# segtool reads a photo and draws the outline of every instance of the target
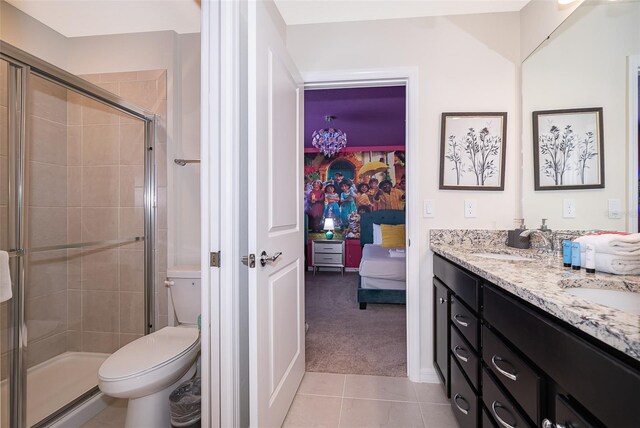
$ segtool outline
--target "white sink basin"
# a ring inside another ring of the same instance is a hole
[[[485,252],[483,253],[472,253],[472,255],[485,258],[492,259],[500,260],[517,261],[531,261],[533,259],[515,255],[507,254],[491,253]]]
[[[635,292],[604,289],[580,288],[568,288],[564,290],[574,296],[588,300],[626,312],[640,316],[640,293],[635,293]]]

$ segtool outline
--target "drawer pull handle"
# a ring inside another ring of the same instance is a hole
[[[496,419],[503,427],[508,428],[514,428],[518,425],[517,424],[511,425],[509,424],[505,421],[497,414],[496,407],[499,407],[503,409],[508,413],[511,415],[511,414],[507,408],[497,401],[494,400],[491,406],[491,409],[493,414]]]
[[[447,300],[441,297],[439,299],[439,303],[442,304],[446,303],[447,301]]]
[[[464,316],[459,314],[455,314],[453,318],[458,324],[464,327],[468,327],[469,325],[469,323],[464,321],[462,321],[457,317],[464,318]]]
[[[455,394],[454,399],[454,403],[460,412],[461,412],[465,415],[467,415],[469,411],[470,407],[468,401],[463,397],[459,394]],[[467,409],[462,408],[458,403],[458,399],[461,399],[467,405]]]
[[[544,419],[542,423],[542,428],[566,428],[565,425],[554,423],[552,422],[548,419]]]
[[[459,359],[464,362],[467,362],[469,358],[461,355],[456,351],[460,351],[459,350],[465,351],[465,349],[459,346],[455,346],[454,351],[455,356]]]
[[[493,355],[491,359],[492,364],[498,372],[506,377],[511,380],[516,381],[517,379],[517,373],[510,373],[499,367],[496,361],[501,361],[506,362],[506,361],[497,355]]]

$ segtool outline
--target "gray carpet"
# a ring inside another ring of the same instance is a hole
[[[354,273],[345,273],[344,277],[334,272],[318,272],[314,277],[312,273],[306,272],[306,322],[310,325],[306,337],[306,370],[313,372],[324,372],[346,374],[361,374],[406,377],[406,305],[369,304],[366,310],[360,310],[357,301],[357,291],[358,275]]]

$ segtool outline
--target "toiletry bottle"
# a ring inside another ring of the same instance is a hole
[[[595,273],[595,246],[591,244],[586,244],[585,249],[585,264],[586,272],[589,273]]]
[[[570,240],[565,240],[564,239],[562,249],[563,247],[563,266],[566,267],[571,267],[572,261],[572,241]]]
[[[572,269],[576,270],[580,270],[581,266],[581,254],[580,243],[576,241],[572,242],[571,251],[571,265]]]

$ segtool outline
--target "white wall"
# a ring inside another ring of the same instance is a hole
[[[428,234],[430,228],[476,228],[503,229],[512,227],[517,202],[515,187],[517,148],[515,125],[519,99],[517,84],[519,69],[519,15],[514,13],[443,17],[293,26],[288,27],[288,47],[303,76],[312,72],[344,70],[386,69],[398,67],[417,67],[419,75],[418,120],[418,151],[407,155],[416,158],[418,182],[408,184],[418,186],[418,200],[408,202],[421,205],[423,199],[434,199],[436,217],[432,219],[419,218],[411,227],[419,227],[421,239],[419,244],[420,264],[411,268],[419,270],[421,293],[421,368],[424,373],[432,374],[432,254],[429,249]],[[471,191],[438,191],[440,130],[441,112],[507,111],[508,119],[505,190],[501,192]],[[474,220],[463,217],[463,202],[465,198],[477,199],[478,215]]]
[[[584,0],[577,0],[572,3],[564,5],[559,4],[556,0],[532,0],[520,10],[520,51],[522,61],[526,58],[577,8],[582,4]]]
[[[25,14],[16,8],[2,0],[0,0],[0,40],[8,43],[33,55],[59,67],[66,70],[68,54],[69,52],[66,44],[67,40],[64,36],[48,27],[44,26],[38,21]]]
[[[640,54],[640,2],[606,2],[599,4],[585,4],[574,12],[543,46],[523,63],[523,108],[524,190],[523,197],[524,213],[530,227],[544,217],[549,219],[548,223],[552,229],[601,229],[626,230],[625,216],[617,220],[608,218],[607,203],[609,198],[619,199],[627,213],[630,209],[626,192],[631,174],[627,169],[628,157],[627,124],[628,118],[626,106],[627,90],[627,55]],[[552,191],[534,191],[532,122],[531,111],[603,106],[603,114],[605,173],[605,188],[592,190]],[[564,198],[576,199],[576,219],[566,219],[562,217],[562,202]]]
[[[192,159],[200,159],[200,33],[180,35],[178,41],[178,52],[180,72],[181,98],[181,129],[177,131],[180,143],[173,146],[173,152],[169,153],[170,200],[169,205],[174,212],[170,219],[169,238],[173,245],[169,255],[177,265],[196,265],[200,263],[200,168],[199,164],[188,164],[184,167],[176,166],[171,160],[175,158]]]

